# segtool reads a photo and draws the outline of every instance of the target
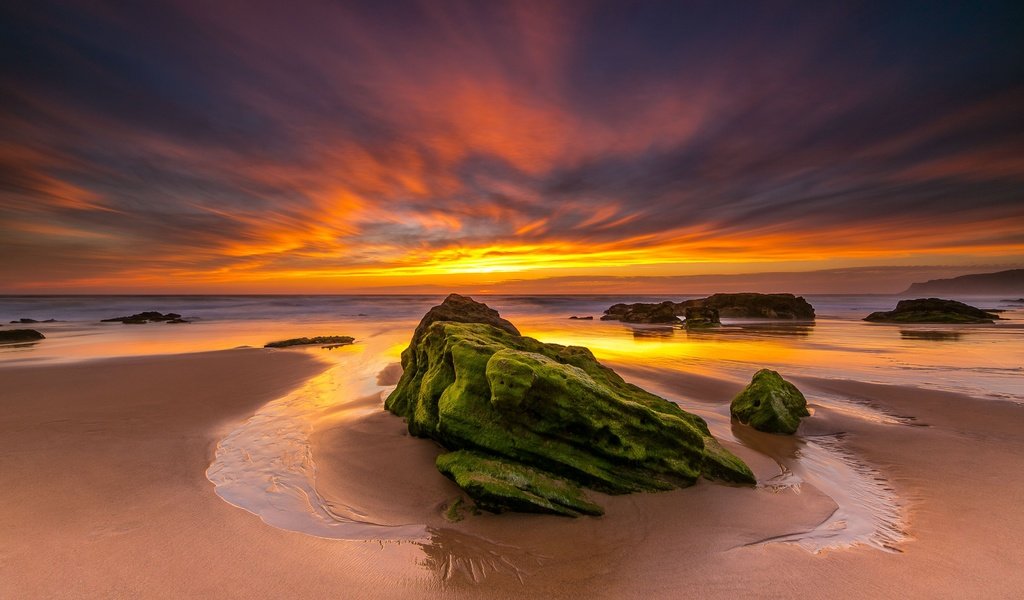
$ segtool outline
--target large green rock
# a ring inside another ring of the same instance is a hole
[[[406,418],[411,434],[436,440],[449,450],[470,450],[480,461],[459,460],[439,459],[439,467],[465,489],[483,508],[521,510],[527,501],[533,510],[567,515],[566,509],[548,506],[554,501],[525,484],[508,483],[530,479],[561,481],[572,487],[583,486],[609,493],[664,490],[693,484],[699,476],[736,483],[755,483],[754,477],[745,464],[714,441],[704,421],[670,402],[629,383],[599,363],[587,348],[544,343],[518,334],[514,327],[486,306],[462,297],[454,298],[464,309],[460,317],[475,313],[486,319],[487,323],[459,322],[432,319],[432,314],[451,314],[450,297],[442,306],[433,308],[414,333],[411,345],[402,353],[403,376],[385,404],[388,410]],[[526,468],[532,476],[497,478],[520,491],[494,494],[498,486],[463,485],[471,481],[494,481],[494,461],[508,465],[512,472]]]
[[[762,369],[755,374],[750,384],[733,399],[730,408],[732,416],[760,431],[783,434],[794,434],[799,426],[801,417],[809,416],[805,397],[794,385],[784,380],[777,372],[767,369]]]

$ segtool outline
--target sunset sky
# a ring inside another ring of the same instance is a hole
[[[773,291],[898,291],[911,281],[1024,266],[1024,3],[979,2],[751,4],[714,2],[374,2],[4,2],[0,14],[0,285],[2,293],[478,291],[550,292],[653,291],[787,287]]]

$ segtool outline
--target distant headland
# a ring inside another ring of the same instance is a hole
[[[900,295],[1006,295],[1024,294],[1024,269],[1014,269],[1000,272],[968,275],[947,279],[930,280],[922,283],[914,283]]]

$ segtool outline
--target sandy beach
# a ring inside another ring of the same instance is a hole
[[[219,439],[266,403],[285,394],[328,367],[307,353],[248,349],[169,356],[98,360],[62,365],[6,366],[0,372],[4,390],[0,415],[0,459],[5,482],[0,508],[0,592],[6,598],[217,597],[427,597],[442,592],[451,597],[831,597],[1013,597],[1024,584],[1023,555],[1016,542],[1024,531],[1024,484],[1016,474],[1024,454],[1024,406],[943,392],[812,378],[797,379],[816,412],[800,437],[840,435],[845,448],[871,465],[900,498],[906,537],[890,552],[864,545],[813,553],[795,544],[759,542],[814,528],[837,510],[834,500],[807,484],[800,489],[741,488],[704,483],[672,492],[599,498],[608,513],[598,519],[486,513],[449,523],[443,512],[460,491],[432,467],[439,446],[407,435],[402,421],[382,410],[380,393],[349,400],[321,421],[311,438],[318,494],[339,509],[382,525],[424,524],[430,539],[386,542],[327,539],[274,527],[219,498],[205,475]],[[713,407],[738,386],[718,379],[624,368],[623,375],[641,384],[677,386],[690,398]],[[770,457],[799,451],[796,442],[746,431],[743,445],[726,442],[752,466],[760,482],[776,475],[779,467]],[[837,394],[856,399],[868,412],[829,410],[814,399]]]
[[[1024,65],[1023,2],[687,2],[467,0],[251,2],[39,0],[0,2],[0,414],[0,600],[347,600],[1024,599]]]

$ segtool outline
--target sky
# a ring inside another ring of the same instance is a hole
[[[0,6],[0,293],[297,293],[493,291],[532,293],[668,292],[694,285],[800,292],[887,292],[924,279],[1024,266],[1024,4],[1018,2],[475,2],[232,2],[25,2],[14,0]]]

